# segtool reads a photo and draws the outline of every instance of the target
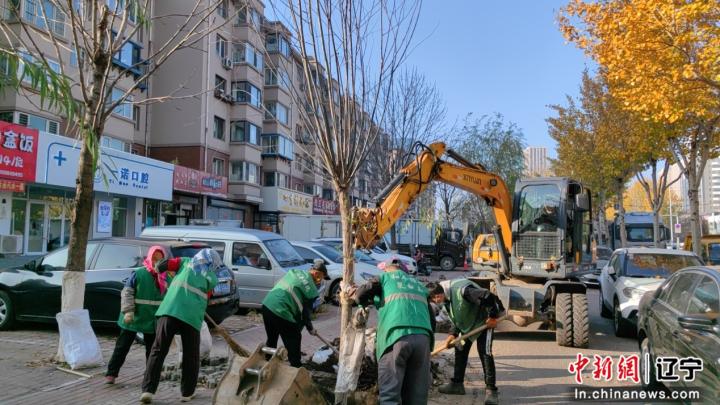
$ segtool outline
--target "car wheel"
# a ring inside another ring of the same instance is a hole
[[[599,301],[600,313],[601,317],[610,319],[613,315],[612,311],[608,309],[604,302],[602,289],[600,289],[599,292]]]
[[[589,344],[589,317],[587,296],[583,293],[572,294],[573,328],[573,347],[580,348],[587,348]]]
[[[440,261],[439,265],[440,265],[441,270],[446,271],[452,271],[455,267],[455,262],[453,258],[449,256],[443,256]]]
[[[632,330],[627,320],[623,318],[620,308],[619,303],[615,298],[613,308],[613,323],[615,335],[618,337],[632,337]]]
[[[339,279],[335,281],[334,281],[330,288],[328,297],[331,304],[335,306],[339,306],[340,304],[340,279]]]
[[[556,330],[556,343],[561,346],[569,347],[573,347],[573,308],[572,294],[568,293],[559,293],[556,298],[555,312]]]
[[[642,388],[647,391],[659,389],[662,385],[657,379],[655,374],[654,359],[650,345],[649,337],[644,337],[640,345],[640,372]],[[645,377],[647,374],[647,381]],[[645,370],[646,366],[648,370]]]
[[[4,291],[0,291],[0,330],[6,330],[11,329],[14,323],[15,319],[14,308],[10,298],[8,294]]]

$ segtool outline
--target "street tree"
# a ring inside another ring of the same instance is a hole
[[[605,70],[612,93],[620,101],[622,106],[658,123],[673,124],[676,131],[668,140],[675,159],[687,179],[691,221],[691,234],[696,241],[700,236],[699,199],[698,191],[707,160],[719,153],[720,89],[720,31],[717,24],[720,19],[720,3],[716,1],[679,2],[674,0],[590,1],[577,0],[569,3],[561,12],[559,19],[561,30],[566,38],[582,49]],[[699,253],[700,245],[695,243],[694,250]]]
[[[439,141],[443,140],[442,128],[445,118],[446,109],[439,90],[422,74],[415,69],[403,71],[398,77],[397,82],[390,90],[387,100],[385,115],[382,125],[383,132],[377,138],[372,148],[372,152],[368,154],[368,164],[372,169],[377,189],[382,189],[407,165],[415,158],[416,143],[428,144],[434,141]],[[397,239],[397,225],[393,225],[390,232],[391,236],[390,245],[396,247]],[[433,190],[427,189],[424,194],[429,195]]]
[[[627,182],[641,167],[644,161],[646,146],[644,137],[646,126],[643,120],[636,115],[621,108],[618,101],[609,93],[603,74],[592,77],[586,70],[583,74],[578,100],[566,96],[566,106],[556,105],[551,106],[557,115],[547,119],[550,135],[556,142],[557,157],[553,162],[553,167],[556,174],[574,177],[598,191],[599,199],[604,200],[609,194],[614,193],[619,221],[622,247],[627,244],[624,217],[625,211],[623,197]],[[604,215],[600,227],[604,229]]]
[[[474,118],[471,113],[467,116],[459,132],[460,138],[458,152],[471,162],[482,165],[486,170],[498,174],[506,183],[512,195],[516,181],[521,177],[525,167],[523,151],[525,144],[525,138],[522,132],[515,123],[506,120],[502,114],[497,113]],[[474,233],[487,233],[494,224],[490,219],[494,217],[485,201],[480,197],[463,191],[460,198],[459,207],[465,221],[476,228]]]
[[[85,284],[86,250],[93,207],[94,178],[97,172],[106,180],[111,174],[101,168],[100,138],[113,111],[125,105],[165,101],[174,97],[169,94],[149,96],[140,91],[157,71],[177,52],[193,47],[227,21],[216,17],[216,11],[225,3],[221,0],[182,2],[186,8],[182,14],[161,15],[153,12],[154,2],[150,0],[102,1],[45,0],[32,2],[6,1],[0,25],[0,56],[6,61],[9,80],[2,81],[3,90],[16,90],[43,109],[63,116],[69,124],[65,133],[77,138],[81,146],[71,224],[67,266],[63,276],[61,307],[62,312],[83,308]],[[127,49],[140,32],[160,24],[170,27],[167,40],[154,43],[140,55],[126,59]],[[58,360],[63,360],[62,343],[58,350]]]
[[[351,203],[349,197],[355,177],[380,134],[387,115],[388,102],[402,62],[406,58],[417,23],[421,2],[404,2],[389,0],[374,0],[359,2],[348,0],[291,0],[281,6],[288,9],[290,26],[301,62],[305,87],[304,95],[294,94],[295,102],[307,107],[301,110],[302,118],[309,128],[309,135],[319,151],[320,162],[330,177],[337,196],[342,225],[344,266],[343,279],[349,285],[354,279],[354,240],[351,223]],[[341,337],[351,319],[351,305],[344,287],[341,291]]]

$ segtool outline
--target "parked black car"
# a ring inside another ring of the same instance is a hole
[[[151,246],[158,245],[164,248],[167,257],[192,257],[200,250],[209,246],[205,244],[170,241],[154,241],[120,238],[108,238],[88,241],[86,257],[86,281],[84,305],[89,311],[91,321],[100,324],[114,324],[118,319],[120,307],[120,293],[126,280],[136,268],[142,266],[143,260]],[[61,302],[61,284],[68,257],[68,247],[63,247],[20,267],[0,270],[0,331],[12,327],[14,321],[56,322],[55,315],[60,312]],[[217,271],[218,282],[208,306],[208,314],[218,323],[234,313],[238,305],[235,281],[229,269],[223,268]]]
[[[701,388],[705,398],[717,398],[720,394],[720,271],[706,267],[689,267],[675,273],[664,282],[660,288],[644,295],[639,305],[638,336],[641,353],[641,375],[645,375],[643,359],[648,355],[651,366],[658,357],[693,357],[703,359],[703,370],[698,372],[693,382],[678,381],[661,383],[671,388]],[[655,367],[647,367],[650,379],[642,384],[646,388],[655,388],[660,386]],[[686,373],[679,371],[681,376]]]

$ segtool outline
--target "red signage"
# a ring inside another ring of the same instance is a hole
[[[0,178],[10,179],[20,181],[31,182],[35,182],[36,162],[39,135],[37,130],[0,121]]]
[[[176,190],[200,194],[204,194],[221,197],[226,197],[228,190],[228,183],[226,177],[213,175],[205,172],[181,166],[175,165],[173,179],[173,188]]]
[[[339,205],[337,201],[327,200],[321,198],[316,196],[317,197],[313,197],[313,214],[320,215],[339,215]]]
[[[21,193],[25,191],[25,183],[17,181],[11,180],[0,179],[0,191],[5,191],[16,192]]]

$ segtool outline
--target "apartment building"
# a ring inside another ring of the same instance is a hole
[[[543,176],[547,176],[549,171],[549,162],[547,158],[547,148],[543,147],[528,147],[524,150],[525,176],[534,177]]]
[[[27,171],[14,180],[5,177],[0,183],[0,252],[5,253],[42,254],[69,243],[70,213],[73,202],[79,152],[74,125],[63,117],[42,109],[38,92],[33,89],[30,80],[24,76],[22,89],[0,93],[0,119],[2,127],[3,155],[16,154]],[[149,134],[146,123],[147,107],[130,103],[120,104],[110,115],[101,138],[102,152],[101,161],[107,181],[97,176],[90,237],[138,235],[147,216],[144,206],[164,204],[167,211],[172,211],[173,165],[144,157]],[[27,31],[20,29],[20,21],[27,23],[31,33],[35,30],[51,31],[61,46],[56,47],[38,35],[33,37],[40,49],[24,49],[23,60],[33,62],[43,53],[53,71],[65,73],[78,83],[79,72],[78,67],[84,55],[77,55],[71,45],[72,37],[66,14],[49,2],[43,2],[44,12],[38,0],[0,0],[0,17],[21,39],[15,44],[30,43]],[[138,73],[130,67],[147,55],[149,35],[141,29],[112,59],[112,68],[120,77],[111,94],[112,98],[120,97],[129,87]],[[6,60],[0,60],[0,74],[22,75],[23,61],[16,72]],[[22,159],[22,149],[13,147],[18,134],[26,139],[25,145],[31,154]],[[127,25],[132,28],[138,23],[136,14],[127,17]],[[83,13],[82,2],[72,3],[79,15]],[[141,89],[128,100],[146,96]],[[107,0],[109,6],[115,10],[115,0]],[[76,86],[75,98],[81,98]]]

